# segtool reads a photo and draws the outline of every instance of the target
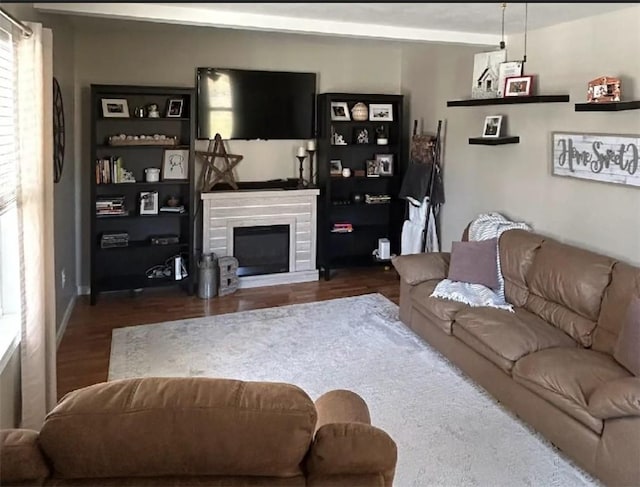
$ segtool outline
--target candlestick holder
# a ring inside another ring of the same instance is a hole
[[[311,186],[315,186],[316,182],[316,174],[314,174],[314,155],[316,151],[317,150],[313,150],[307,149],[307,151],[309,155],[309,161],[310,159],[309,166],[310,173],[309,184]]]
[[[299,178],[297,187],[298,189],[302,189],[306,187],[308,182],[304,180],[303,173],[304,170],[303,165],[304,161],[306,158],[306,156],[302,156],[298,155],[299,156],[296,156],[299,161]]]

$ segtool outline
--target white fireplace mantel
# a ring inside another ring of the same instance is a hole
[[[202,193],[201,198],[203,202],[203,254],[212,252],[219,256],[233,256],[233,229],[237,227],[286,224],[290,226],[290,239],[289,272],[240,277],[240,287],[253,287],[318,280],[318,271],[316,267],[316,233],[318,189],[276,190],[245,190]]]

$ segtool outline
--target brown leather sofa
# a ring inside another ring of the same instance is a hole
[[[437,283],[447,276],[450,253],[418,254],[398,257],[393,262],[401,277],[400,304],[400,319],[490,393],[501,403],[542,434],[583,468],[611,486],[640,486],[640,378],[634,376],[613,358],[613,349],[631,297],[640,295],[640,269],[536,234],[518,230],[510,230],[501,235],[499,247],[507,300],[514,305],[515,313],[486,307],[471,307],[455,301],[430,297]]]
[[[397,457],[396,444],[385,432],[370,425],[368,407],[356,393],[342,390],[328,392],[313,403],[304,391],[292,385],[203,378],[146,378],[107,382],[80,389],[66,395],[48,416],[40,432],[17,429],[0,431],[0,486],[25,485],[113,487],[154,486],[230,486],[391,487]]]

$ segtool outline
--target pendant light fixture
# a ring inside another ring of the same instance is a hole
[[[524,36],[524,53],[522,62],[525,63],[527,58],[527,38],[528,18],[528,3],[525,3],[525,15]]]
[[[501,50],[506,48],[506,46],[504,38],[505,18],[505,12],[507,4],[508,3],[503,3],[501,4],[502,10],[502,15],[501,36],[501,40],[499,46]]]

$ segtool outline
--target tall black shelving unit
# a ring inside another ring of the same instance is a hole
[[[195,266],[194,257],[194,215],[196,208],[194,186],[194,143],[196,107],[195,91],[188,88],[93,84],[91,88],[91,136],[90,185],[90,267],[91,303],[94,304],[99,293],[107,291],[127,290],[163,286],[180,286],[184,291],[193,292]],[[162,168],[164,149],[189,149],[188,180],[165,180],[161,177],[158,182],[145,182],[145,168]],[[121,158],[123,167],[132,172],[137,182],[99,183],[96,172],[97,160]],[[157,191],[159,208],[171,197],[176,197],[185,208],[185,213],[159,213],[155,215],[141,215],[139,211],[140,194],[144,191]],[[177,145],[109,145],[109,137],[117,134],[134,135],[146,135],[161,134],[177,138]],[[175,280],[173,276],[147,278],[147,270],[156,265],[161,265],[177,253],[182,256],[189,276],[181,280]],[[123,216],[97,216],[96,211],[96,199],[105,196],[123,196],[128,215]],[[125,99],[130,113],[128,118],[108,118],[103,116],[102,99]],[[102,249],[101,238],[104,232],[127,232],[129,236],[128,246]],[[155,103],[159,109],[159,118],[136,117],[134,111],[138,107],[145,107]],[[167,117],[168,100],[182,100],[182,111],[179,117]],[[152,245],[151,236],[178,235],[179,242],[165,245]]]
[[[340,93],[326,93],[318,95],[318,135],[318,184],[320,191],[318,222],[318,263],[325,279],[330,279],[331,269],[347,267],[376,265],[380,263],[371,254],[378,246],[378,239],[386,237],[390,240],[391,253],[399,254],[401,229],[403,224],[405,203],[398,196],[406,166],[406,136],[404,132],[403,95]],[[366,104],[371,113],[371,104],[390,104],[392,108],[392,121],[384,121],[354,121],[350,111],[358,103]],[[366,177],[366,161],[374,159],[376,154],[393,154],[393,174],[388,176]],[[333,102],[346,103],[351,121],[332,120],[331,109]],[[339,160],[342,167],[351,169],[351,177],[344,177],[330,174],[331,160]],[[379,204],[366,204],[364,198],[365,194],[376,195],[385,194],[391,196],[390,202]],[[376,140],[376,127],[383,125],[389,142],[385,145],[377,145]],[[334,223],[351,222],[353,232],[333,233]],[[358,143],[357,136],[362,129],[366,129],[369,135],[369,143]],[[334,145],[333,133],[339,133],[347,145]],[[356,170],[365,171],[365,176],[356,176]],[[354,195],[361,195],[362,201],[356,201]]]

